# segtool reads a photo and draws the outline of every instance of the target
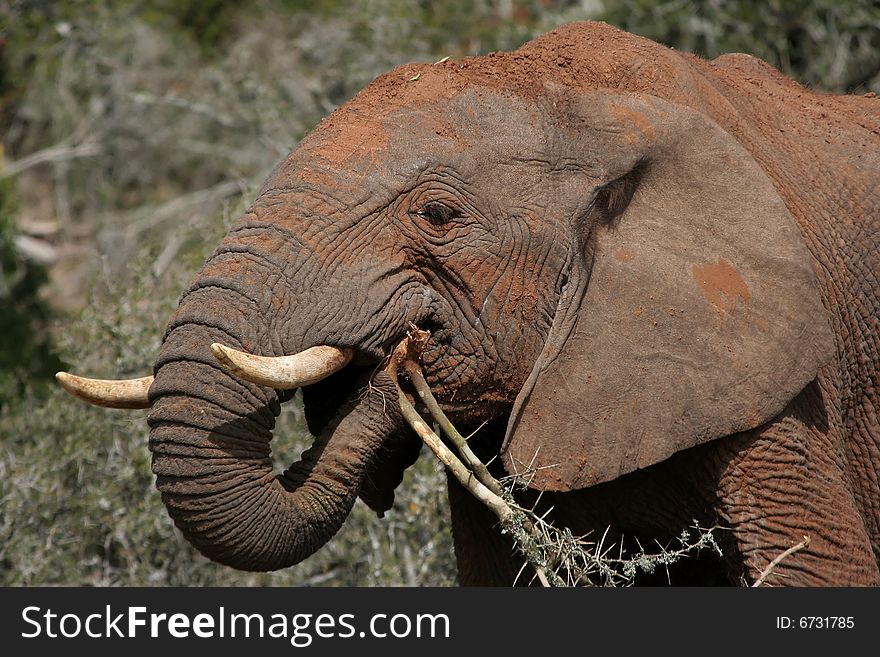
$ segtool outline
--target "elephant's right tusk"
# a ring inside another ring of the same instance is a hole
[[[292,389],[312,384],[322,380],[341,369],[349,363],[354,353],[353,349],[319,345],[289,356],[273,357],[260,356],[238,351],[218,343],[212,343],[211,348],[214,355],[224,368],[245,380],[277,389]]]
[[[85,378],[65,372],[58,372],[55,377],[63,389],[72,395],[91,404],[108,408],[127,409],[144,409],[150,407],[148,396],[148,391],[154,380],[154,376],[123,380],[110,380]]]

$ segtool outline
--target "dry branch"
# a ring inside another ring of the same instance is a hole
[[[760,587],[773,572],[778,565],[786,558],[805,548],[810,544],[810,540],[809,536],[804,536],[803,540],[797,544],[789,548],[773,559],[763,571],[752,586],[754,588]]]
[[[420,416],[399,385],[396,373],[402,368],[408,372],[417,370],[419,379],[424,383],[418,364],[418,359],[429,337],[428,332],[415,330],[394,349],[385,370],[397,385],[400,409],[404,417],[420,438],[464,487],[497,516],[504,531],[512,535],[516,545],[536,571],[536,575],[543,586],[563,585],[562,580],[553,573],[548,576],[546,566],[537,548],[541,537],[534,531],[534,527],[522,510],[509,504],[497,491],[503,494],[501,484],[491,476],[485,466],[468,448],[464,439],[440,410],[439,415],[457,438],[456,445],[463,445],[468,453],[467,462],[473,463],[482,471],[486,484],[449,449]],[[425,384],[421,388],[425,398],[430,400],[429,408],[441,409]]]
[[[99,144],[92,142],[86,142],[73,146],[62,143],[36,152],[15,161],[6,162],[0,169],[0,179],[16,175],[32,167],[46,163],[58,163],[80,158],[97,156],[102,152]]]
[[[397,384],[400,408],[403,416],[423,441],[458,480],[503,522],[507,521],[513,512],[501,496],[476,478],[474,474],[442,441],[439,437],[423,420],[400,387],[397,378],[397,371],[417,359],[426,341],[424,335],[412,335],[400,342],[393,352],[387,368],[388,373]],[[500,484],[495,480],[495,489],[501,491]],[[419,330],[418,334],[426,333]]]
[[[465,437],[460,434],[442,410],[431,392],[423,375],[416,359],[410,357],[403,360],[403,367],[421,400],[425,405],[433,418],[443,432],[453,444],[465,463],[474,473],[482,484],[499,497],[503,497],[503,489],[500,483],[489,472],[487,468],[473,452],[470,448]],[[418,339],[427,341],[427,331],[414,331],[410,333],[425,334]]]
[[[492,476],[442,410],[430,390],[419,365],[420,356],[427,344],[430,334],[412,327],[407,337],[397,345],[389,358],[385,370],[397,385],[399,403],[403,416],[423,441],[461,484],[499,519],[502,532],[511,536],[517,549],[527,559],[520,574],[531,564],[542,586],[593,585],[597,577],[606,585],[631,584],[637,572],[651,572],[658,567],[673,563],[695,551],[709,549],[721,554],[712,534],[713,529],[705,530],[695,523],[696,538],[692,539],[689,531],[685,530],[678,539],[679,547],[673,550],[658,544],[659,552],[650,554],[643,550],[628,558],[624,558],[621,544],[621,555],[616,558],[608,556],[613,546],[604,547],[605,535],[598,546],[572,534],[569,530],[555,528],[533,509],[522,508],[513,499],[513,488],[522,485],[522,477],[508,478],[505,486]],[[406,374],[428,412],[459,454],[455,454],[421,416],[399,384],[398,372],[402,370]]]

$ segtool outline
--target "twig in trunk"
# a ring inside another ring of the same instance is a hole
[[[399,391],[399,402],[403,416],[423,441],[460,482],[485,505],[503,522],[507,521],[511,516],[513,511],[502,498],[494,493],[487,487],[477,480],[473,474],[451,450],[443,444],[439,437],[424,421],[400,389]]]

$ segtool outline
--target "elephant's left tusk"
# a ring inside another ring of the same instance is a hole
[[[72,395],[91,404],[108,408],[127,409],[144,409],[150,407],[148,396],[148,391],[154,380],[154,376],[123,380],[92,379],[78,376],[65,372],[57,372],[56,379],[63,389]]]
[[[313,384],[326,378],[348,364],[353,356],[353,349],[319,345],[289,356],[273,357],[259,356],[236,350],[218,343],[213,343],[210,350],[225,369],[250,382],[279,389],[291,389]]]

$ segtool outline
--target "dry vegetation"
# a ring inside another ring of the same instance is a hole
[[[261,0],[245,10],[233,1],[108,0],[76,3],[0,0],[0,495],[0,584],[217,585],[229,584],[450,585],[455,579],[442,471],[426,457],[407,473],[393,510],[381,521],[360,503],[338,536],[315,556],[296,567],[274,574],[247,574],[220,567],[199,556],[174,529],[152,484],[144,414],[100,410],[75,404],[51,385],[50,373],[63,360],[85,375],[138,376],[148,373],[166,321],[184,285],[237,214],[250,202],[268,171],[318,121],[382,71],[405,61],[430,61],[512,47],[560,23],[593,16],[603,8],[598,1],[459,0],[447,3],[353,0]],[[805,45],[826,54],[801,53],[791,39],[750,49],[793,68],[808,61],[804,80],[830,88],[878,89],[877,10],[869,3],[843,3],[853,11],[813,1],[799,16]],[[711,51],[730,49],[725,35],[745,36],[729,27],[772,15],[774,5],[742,15],[731,9],[693,13],[699,20],[681,17],[687,2],[605,2],[634,31],[669,29],[653,36]],[[292,460],[308,441],[297,404],[287,404],[274,445],[280,463]]]

